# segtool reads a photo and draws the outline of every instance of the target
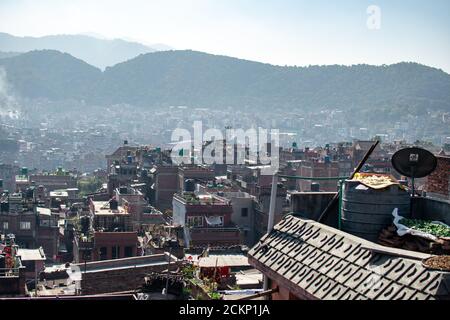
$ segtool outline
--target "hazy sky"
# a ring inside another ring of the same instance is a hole
[[[148,44],[163,43],[178,49],[190,49],[283,65],[336,64],[389,64],[401,61],[413,61],[440,68],[450,73],[450,0],[247,0],[0,0],[0,31],[22,36],[37,36],[53,34],[97,33],[112,38],[123,38],[137,40]],[[371,5],[377,5],[381,10],[381,30],[370,30],[367,26],[367,8]]]

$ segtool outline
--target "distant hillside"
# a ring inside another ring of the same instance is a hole
[[[9,58],[0,59],[0,67],[3,67],[6,72],[8,83],[16,93],[23,97],[34,99],[39,98],[46,98],[51,100],[84,99],[92,94],[92,85],[99,82],[102,76],[102,71],[94,67],[81,60],[75,58],[68,54],[64,54],[57,51],[47,50],[42,51],[34,51]]]
[[[157,51],[164,47],[158,43],[157,48],[147,47],[139,43],[126,41],[118,39],[112,40],[101,39],[86,35],[61,35],[47,36],[38,38],[32,37],[17,37],[4,33],[0,33],[0,51],[24,52],[49,49],[67,53],[99,68],[103,69],[108,66],[112,66],[118,63],[126,61],[135,57],[141,54]]]
[[[0,59],[4,58],[8,58],[16,56],[22,54],[18,52],[4,52],[0,51]]]
[[[358,65],[349,67],[340,66],[282,67],[192,51],[173,51],[149,53],[107,69],[103,72],[70,56],[53,51],[39,51],[0,60],[7,72],[8,78],[14,88],[22,95],[28,97],[44,96],[52,99],[77,98],[101,104],[128,103],[144,107],[181,105],[216,108],[230,106],[240,109],[257,110],[273,110],[277,108],[288,110],[316,110],[334,108],[346,110],[364,110],[375,113],[388,110],[393,114],[400,115],[405,112],[421,113],[429,109],[450,110],[450,75],[440,70],[413,63],[403,63],[387,66]]]

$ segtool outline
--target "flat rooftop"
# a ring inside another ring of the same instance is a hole
[[[177,261],[176,257],[167,253],[163,253],[165,254],[160,254],[138,257],[102,261],[92,262],[85,263],[76,264],[75,266],[80,268],[81,273],[90,273],[105,272],[110,271],[127,269],[134,268],[139,268],[158,265],[169,265],[169,258],[171,264]]]
[[[109,201],[93,201],[94,207],[95,212],[93,213],[96,215],[125,215],[129,215],[122,206],[118,206],[117,210],[111,210]]]

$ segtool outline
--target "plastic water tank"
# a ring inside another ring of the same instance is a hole
[[[0,255],[0,276],[3,276],[4,274],[4,270],[6,267],[6,260],[4,255]]]
[[[314,183],[311,183],[311,192],[320,192],[320,184],[316,182],[312,182]]]
[[[184,183],[184,191],[187,192],[195,192],[195,181],[191,179],[186,179]]]
[[[393,218],[392,213],[395,208],[398,208],[399,214],[405,217],[409,217],[411,204],[409,193],[398,186],[394,185],[382,190],[376,190],[365,187],[357,181],[351,180],[347,180],[344,184],[343,198],[341,216],[341,222],[342,230],[346,232],[370,241],[376,242],[381,231],[393,223]]]

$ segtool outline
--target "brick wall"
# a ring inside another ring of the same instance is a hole
[[[438,164],[436,169],[428,178],[426,187],[427,191],[430,195],[434,194],[444,197],[442,198],[450,199],[450,157],[442,156],[437,156]]]
[[[85,274],[82,274],[81,288],[83,294],[95,294],[119,292],[134,290],[141,286],[144,281],[144,277],[151,272],[160,272],[167,270],[168,264],[165,260],[158,264],[142,267],[135,267],[131,266],[127,269],[111,270],[96,272],[89,272]],[[179,267],[180,262],[174,262],[172,261],[170,265],[170,270],[173,271]],[[83,267],[81,264],[81,272],[83,272]]]

